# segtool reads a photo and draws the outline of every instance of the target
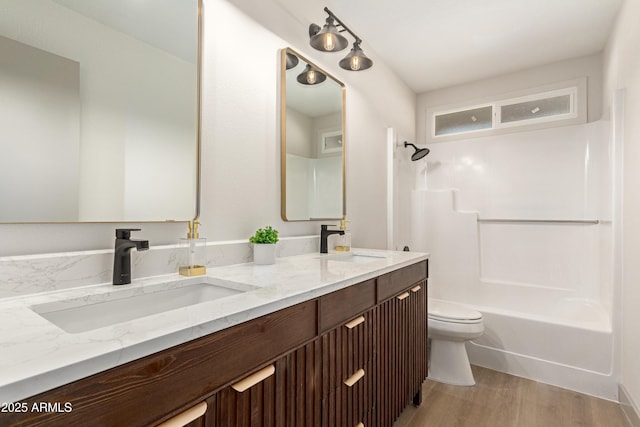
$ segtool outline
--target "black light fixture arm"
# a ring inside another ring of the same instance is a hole
[[[341,32],[346,31],[355,39],[355,43],[359,44],[363,41],[351,30],[334,14],[327,8],[329,7],[324,7],[324,11],[333,19],[338,22],[338,24],[344,29],[342,30],[338,30]]]

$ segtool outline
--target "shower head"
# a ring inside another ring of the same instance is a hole
[[[412,161],[416,161],[421,159],[427,155],[431,151],[427,148],[422,148],[420,149],[413,144],[406,141],[404,143],[404,147],[411,146],[414,148],[415,152],[411,155],[411,159]]]

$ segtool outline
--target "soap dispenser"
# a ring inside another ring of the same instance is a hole
[[[181,238],[179,245],[181,249],[181,264],[179,268],[179,274],[185,276],[197,276],[206,274],[206,239],[199,236],[198,228],[200,224],[198,221],[193,220],[188,222],[188,232],[186,238]]]
[[[351,222],[343,218],[340,222],[339,229],[345,232],[344,234],[336,236],[335,245],[335,252],[349,252],[351,248],[351,234],[347,227],[346,222]]]

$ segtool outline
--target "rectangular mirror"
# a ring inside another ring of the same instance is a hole
[[[282,49],[281,64],[281,169],[282,219],[287,221],[322,220],[335,220],[344,218],[346,210],[345,181],[345,89],[344,84],[291,49]]]
[[[197,216],[199,184],[199,118],[200,0],[163,0],[145,1],[115,0],[0,0],[0,201],[0,223],[187,221]]]

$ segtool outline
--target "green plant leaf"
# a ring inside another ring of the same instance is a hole
[[[266,226],[265,228],[261,228],[256,231],[254,235],[249,238],[249,242],[256,244],[275,244],[278,240],[278,231],[270,226]]]

